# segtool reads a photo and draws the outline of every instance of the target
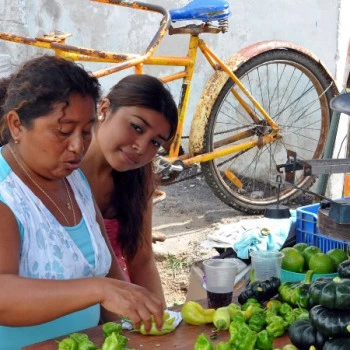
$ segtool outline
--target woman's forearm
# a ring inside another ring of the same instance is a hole
[[[129,275],[132,283],[140,285],[157,295],[163,302],[166,308],[166,303],[163,290],[161,281],[157,267],[153,258],[151,260],[145,263],[141,264],[141,266],[137,267],[134,264],[132,267],[128,267]]]
[[[7,326],[26,326],[40,324],[99,303],[105,309],[112,313],[129,318],[134,324],[136,328],[140,327],[140,322],[144,322],[147,330],[151,328],[152,314],[159,329],[163,324],[163,303],[157,296],[142,287],[112,278],[101,277],[67,280],[48,280],[24,278],[13,274],[1,274],[0,279],[0,324]]]
[[[0,324],[8,326],[28,326],[43,323],[87,307],[91,306],[100,302],[101,293],[99,292],[100,284],[97,278],[91,278],[71,280],[47,280],[23,278],[16,275],[6,274],[0,275]]]

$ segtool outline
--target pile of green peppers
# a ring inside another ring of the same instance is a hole
[[[195,344],[194,350],[214,350],[213,344],[211,342],[203,333],[199,335]],[[215,350],[227,350],[236,349],[231,346],[228,342],[221,342],[216,345]],[[257,343],[260,347],[265,341],[265,337],[267,336],[268,338],[268,335],[264,335],[267,333],[261,333],[261,336],[257,338],[256,345]],[[284,348],[278,349],[272,349],[275,350],[297,350],[299,349],[292,344],[288,344],[283,347]],[[315,350],[311,346],[309,350]],[[268,350],[271,347],[267,347]],[[243,349],[243,347],[240,348]]]
[[[102,326],[102,330],[104,337],[104,341],[100,349],[97,348],[93,342],[89,339],[87,334],[81,333],[74,333],[65,338],[61,341],[57,342],[58,344],[58,350],[132,350],[127,347],[128,338],[127,338],[121,334],[122,328],[120,324],[113,322],[107,322]]]
[[[228,327],[230,336],[229,341],[221,342],[216,345],[215,350],[273,350],[273,339],[282,336],[293,322],[298,319],[305,318],[309,316],[308,310],[300,308],[292,308],[289,304],[276,300],[270,300],[264,308],[256,298],[249,298],[241,307],[232,303],[227,307],[230,317],[230,322]],[[213,346],[210,340],[206,338],[204,334],[200,334],[195,345],[195,350],[212,350]],[[223,329],[227,329],[225,321],[225,326],[218,327],[220,324],[217,320],[215,324],[218,330]],[[221,318],[222,322],[226,317]],[[222,315],[222,310],[217,309],[221,312]]]

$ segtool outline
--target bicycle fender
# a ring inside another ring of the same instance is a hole
[[[203,153],[205,128],[214,104],[221,90],[228,79],[227,74],[221,70],[217,70],[211,77],[207,83],[197,104],[191,125],[189,140],[189,153],[191,157]],[[273,40],[258,42],[244,48],[235,54],[224,63],[234,72],[244,63],[256,56],[265,52],[277,49],[293,50],[311,58],[320,65],[320,66],[329,76],[333,80],[332,76],[320,59],[310,51],[299,45],[288,41],[280,41]]]

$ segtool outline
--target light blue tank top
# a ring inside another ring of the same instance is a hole
[[[100,305],[97,304],[90,307],[43,324],[25,327],[12,327],[0,326],[0,350],[19,350],[23,347],[29,345],[49,339],[54,339],[61,336],[96,326],[100,318]],[[88,198],[88,191],[85,192],[83,187],[88,188],[88,183],[80,171],[80,181],[77,176],[73,188],[78,194],[79,203],[80,208],[84,207],[84,216],[80,223],[73,227],[60,227],[74,243],[76,249],[91,267],[86,272],[86,276],[100,275],[104,275],[103,272],[94,272],[101,271],[100,266],[108,266],[108,260],[103,260],[109,252],[107,248],[102,245],[105,243],[102,237],[91,235],[91,232],[97,232],[90,228],[94,223],[94,216],[89,214],[94,214],[94,207],[87,208],[85,204],[89,198],[82,203],[81,196]],[[9,177],[11,170],[5,160],[2,156],[0,147],[0,184],[2,189],[0,192],[0,200],[6,203],[14,197],[9,196],[7,190],[13,188],[10,186],[5,186],[4,182]],[[25,237],[24,229],[19,219],[17,218],[23,249]],[[30,198],[21,196],[27,200],[21,203],[29,203]],[[104,242],[96,241],[96,237]],[[85,182],[83,186],[75,187]],[[100,253],[96,256],[96,249]],[[46,305],[42,305],[43,310]],[[81,277],[85,276],[77,276],[77,278]]]
[[[89,328],[94,327],[98,324],[100,316],[100,305],[98,304],[86,309],[76,312],[46,323],[35,326],[23,327],[10,327],[0,326],[0,350],[20,350],[22,347],[49,339],[54,338],[71,333],[80,331]],[[91,241],[84,219],[79,224],[73,227],[64,227],[68,232],[74,241],[81,250],[90,264],[94,266],[95,262]],[[21,226],[20,229],[21,235],[23,240],[23,229]]]

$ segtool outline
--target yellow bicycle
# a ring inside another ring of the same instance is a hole
[[[331,114],[329,100],[339,92],[330,74],[317,57],[307,50],[293,43],[275,40],[256,43],[241,50],[224,63],[200,37],[204,33],[216,34],[228,31],[229,2],[225,0],[194,0],[184,7],[168,11],[162,7],[137,1],[123,0],[92,0],[97,2],[106,3],[154,13],[162,16],[158,30],[145,51],[140,54],[127,54],[103,51],[65,44],[69,34],[55,33],[36,38],[23,37],[7,33],[0,33],[0,39],[52,50],[58,56],[80,61],[105,62],[108,67],[94,71],[94,76],[101,77],[130,68],[141,75],[145,65],[178,67],[179,72],[159,78],[166,82],[182,80],[179,107],[179,124],[175,138],[158,164],[164,177],[170,183],[181,170],[200,164],[206,181],[218,198],[233,208],[249,213],[261,213],[267,205],[276,203],[279,191],[279,201],[285,202],[301,194],[297,189],[275,182],[277,171],[276,166],[286,161],[287,149],[297,153],[299,159],[316,159],[322,157],[329,128]],[[192,118],[188,149],[184,150],[181,143],[187,110],[197,57],[199,50],[215,71],[204,89]],[[187,34],[189,39],[187,55],[182,56],[155,55],[155,51],[166,34],[170,35]],[[294,182],[296,186],[306,189],[315,181],[312,177],[298,174]]]

